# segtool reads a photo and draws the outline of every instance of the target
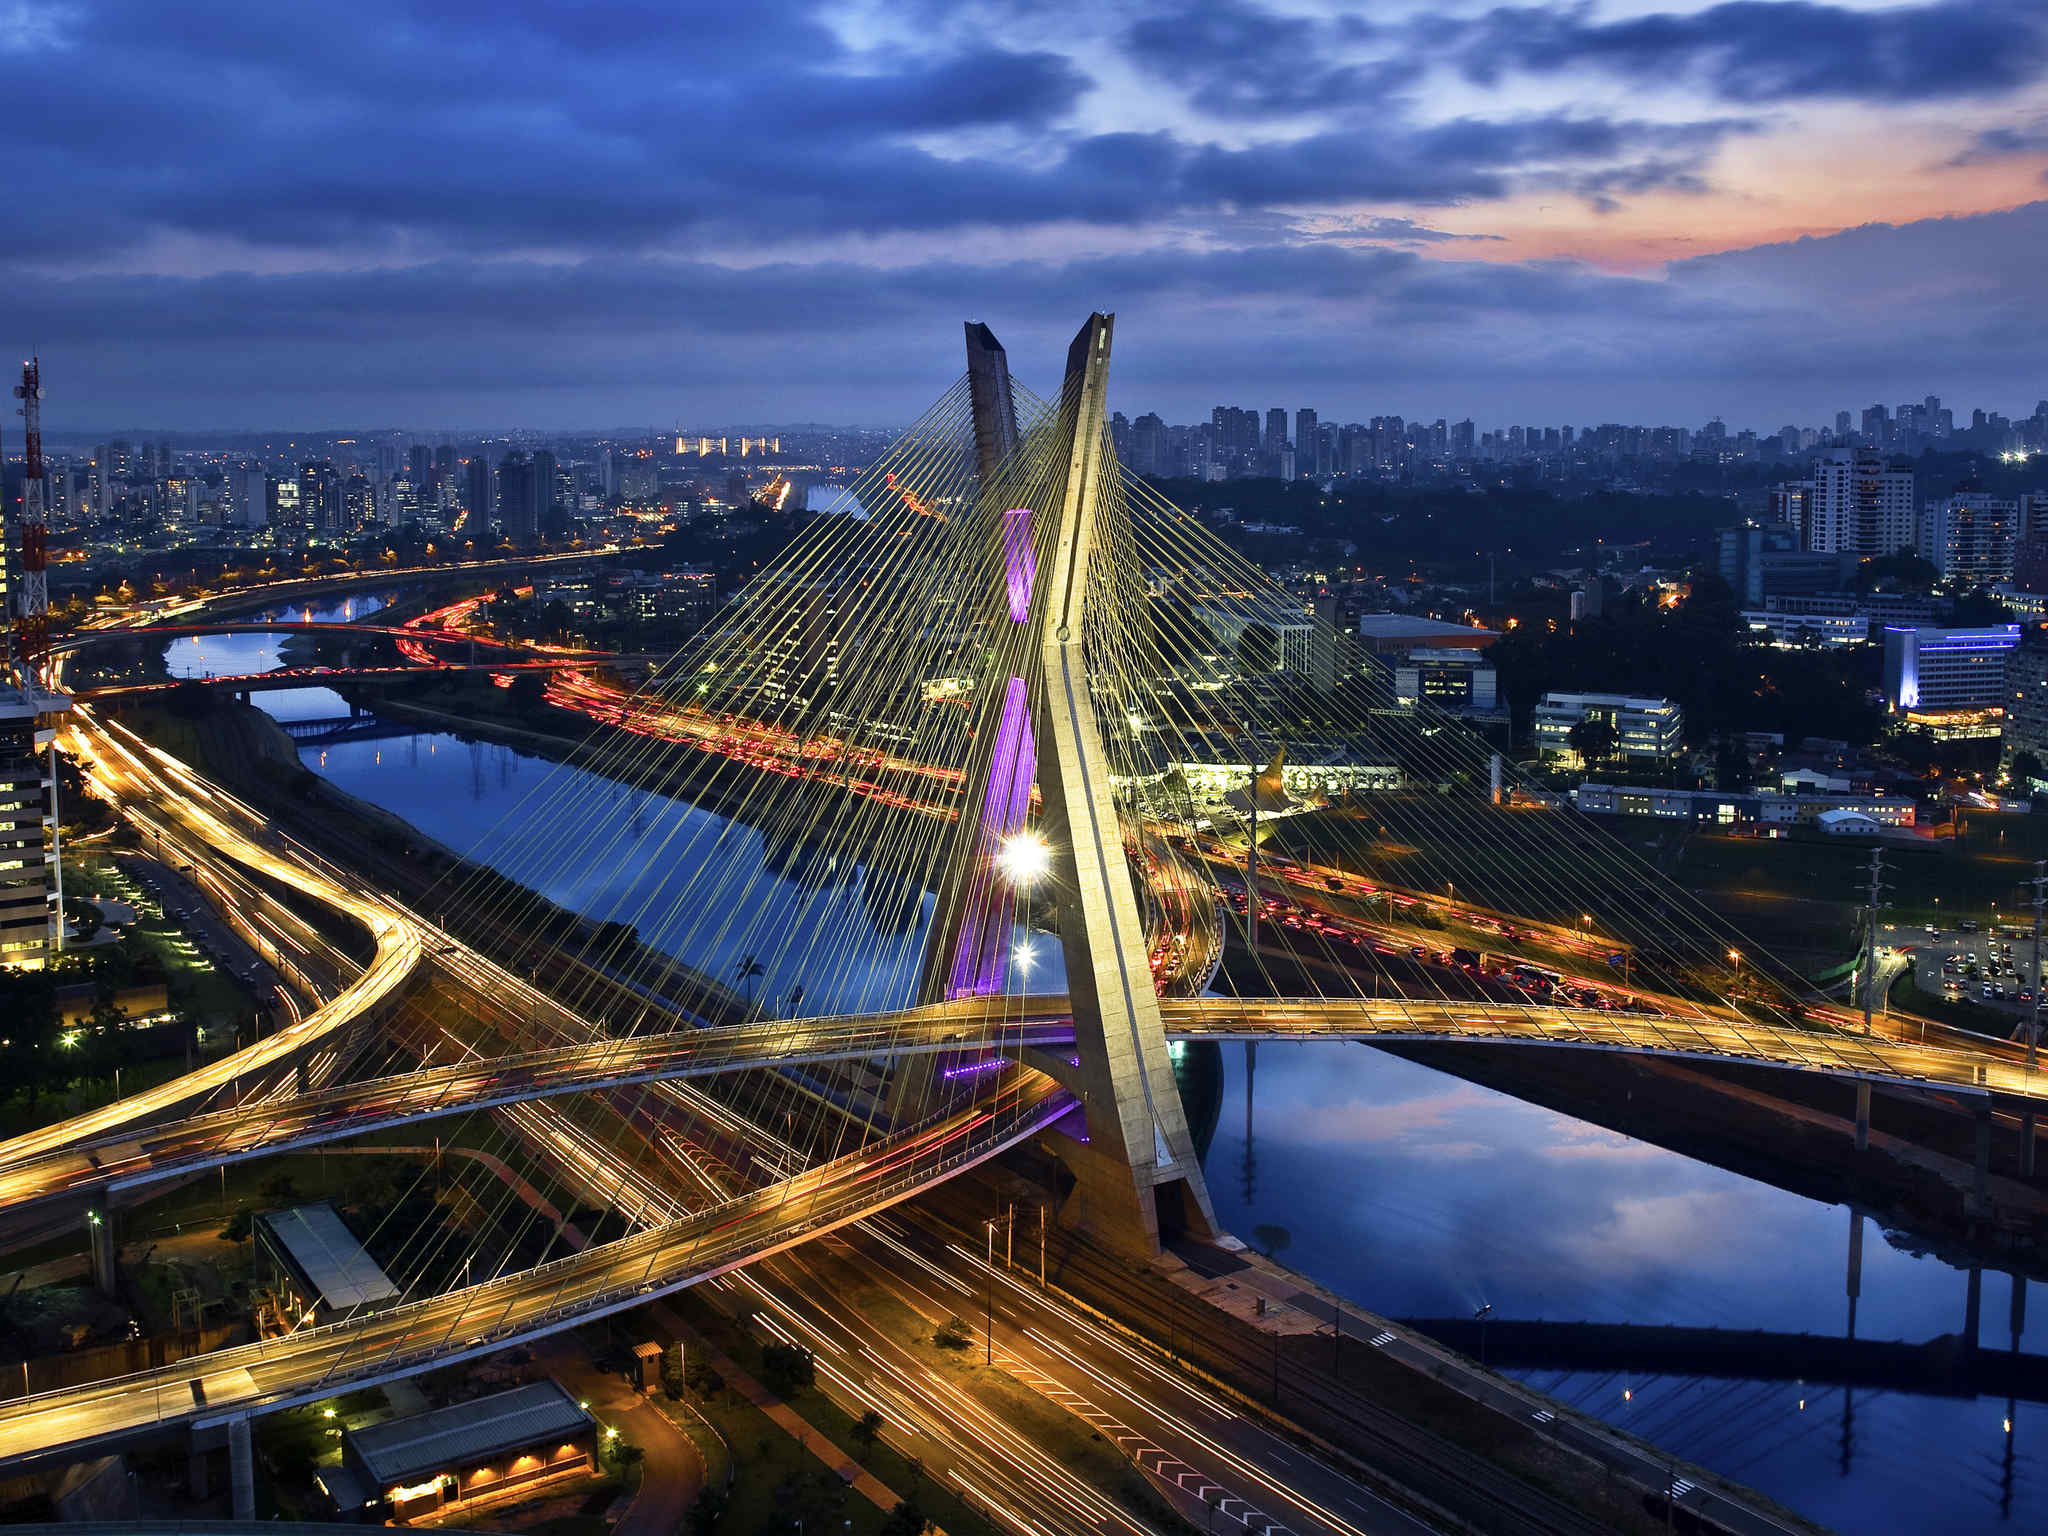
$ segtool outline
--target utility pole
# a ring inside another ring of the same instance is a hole
[[[1882,888],[1882,848],[1872,848],[1868,872],[1867,905],[1866,958],[1863,993],[1864,1034],[1869,1037],[1873,1032],[1872,1018],[1878,969],[1877,952],[1877,932],[1880,895]]]

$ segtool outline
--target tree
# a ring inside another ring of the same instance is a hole
[[[218,1233],[220,1240],[239,1244],[249,1239],[253,1231],[253,1214],[246,1208],[238,1208],[228,1222]]]
[[[815,1384],[815,1363],[810,1351],[800,1346],[777,1341],[764,1345],[762,1351],[762,1379],[779,1396],[786,1397]]]
[[[2018,793],[2031,793],[2033,780],[2041,779],[2048,776],[2041,760],[2037,755],[2029,751],[2022,750],[2014,754],[2010,770],[2011,782]]]
[[[1573,724],[1567,732],[1567,742],[1578,755],[1582,763],[1589,767],[1610,758],[1617,744],[1617,734],[1611,722],[1601,718],[1588,716]]]
[[[930,1521],[915,1498],[904,1498],[886,1517],[878,1529],[880,1536],[921,1536],[930,1527]]]
[[[851,1426],[851,1433],[859,1444],[864,1458],[872,1455],[884,1425],[883,1417],[877,1410],[869,1409]]]
[[[1286,1227],[1275,1224],[1259,1224],[1253,1228],[1253,1236],[1266,1258],[1272,1259],[1282,1250],[1291,1245],[1291,1233]]]
[[[950,1350],[964,1350],[971,1339],[971,1329],[962,1317],[955,1313],[935,1329],[933,1340],[937,1347]]]

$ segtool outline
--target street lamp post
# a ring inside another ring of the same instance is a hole
[[[986,1222],[987,1249],[985,1280],[985,1364],[992,1365],[992,1338],[993,1318],[992,1307],[993,1285],[993,1235],[996,1222],[992,1217]]]

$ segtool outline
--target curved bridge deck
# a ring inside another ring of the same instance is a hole
[[[976,1104],[775,1184],[685,1217],[535,1268],[363,1317],[187,1359],[157,1370],[0,1403],[0,1469],[180,1426],[200,1426],[319,1400],[343,1391],[486,1355],[692,1285],[880,1211],[1043,1130],[1076,1107],[1065,1091],[1036,1074],[1019,1070]]]
[[[193,1118],[157,1131],[132,1132],[62,1145],[0,1145],[0,1204],[13,1208],[81,1191],[121,1192],[191,1172],[437,1118],[574,1093],[757,1068],[948,1052],[1004,1054],[1065,1045],[1073,1038],[1066,997],[973,998],[891,1013],[685,1030],[602,1040],[419,1071]],[[1174,1040],[1314,1040],[1399,1041],[1579,1048],[1746,1064],[2033,1103],[2048,1101],[2048,1083],[2018,1063],[1956,1050],[1826,1032],[1809,1034],[1708,1018],[1684,1019],[1579,1008],[1405,1000],[1334,1002],[1308,998],[1247,999],[1164,999],[1160,1008]]]

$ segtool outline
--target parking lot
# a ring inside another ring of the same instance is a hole
[[[2036,964],[2030,924],[2026,929],[1984,927],[1974,934],[1943,927],[1932,937],[1925,926],[1883,924],[1879,931],[1880,944],[1913,951],[1915,985],[1930,995],[1974,1002],[2016,1015],[2032,1006]]]

